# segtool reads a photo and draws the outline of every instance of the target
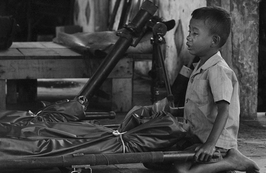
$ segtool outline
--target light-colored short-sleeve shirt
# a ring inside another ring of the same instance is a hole
[[[196,65],[196,67],[192,73],[189,81],[186,96],[184,112],[185,125],[188,126],[190,131],[194,134],[198,136],[202,142],[206,141],[213,127],[216,118],[218,113],[218,109],[216,103],[223,100],[229,103],[229,116],[225,126],[217,142],[216,146],[227,149],[233,148],[237,148],[237,138],[239,126],[239,116],[240,112],[239,95],[239,86],[237,78],[234,72],[227,64],[221,56],[220,52],[219,52],[213,56],[206,61],[200,68],[197,67],[199,64]]]

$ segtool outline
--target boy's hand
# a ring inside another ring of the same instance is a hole
[[[198,161],[205,162],[210,160],[215,150],[215,145],[220,136],[221,133],[224,128],[229,115],[229,103],[225,101],[220,101],[216,103],[218,108],[218,113],[214,123],[213,127],[209,136],[206,142],[201,146],[195,149],[196,153],[195,154],[195,160]]]
[[[196,148],[195,151],[196,152],[194,158],[195,156],[195,161],[200,162],[207,162],[211,160],[213,153],[214,155],[215,150],[215,146],[207,143],[203,144],[203,145]]]

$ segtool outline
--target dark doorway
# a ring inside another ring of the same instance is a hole
[[[266,9],[266,0],[262,0],[259,5],[259,48],[258,67],[258,112],[265,112],[266,110]]]

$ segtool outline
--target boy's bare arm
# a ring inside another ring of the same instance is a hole
[[[229,103],[225,101],[219,101],[218,103],[217,101],[218,113],[211,132],[206,142],[200,147],[196,149],[196,152],[195,157],[197,161],[208,161],[211,157],[212,156],[214,151],[215,151],[215,146],[219,138],[221,133],[224,128],[228,118],[229,114],[228,110],[229,106]]]

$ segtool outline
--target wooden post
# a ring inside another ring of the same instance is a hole
[[[255,119],[257,116],[257,103],[258,81],[258,50],[259,42],[258,38],[259,28],[259,0],[207,0],[209,5],[214,5],[223,7],[231,13],[232,21],[232,26],[231,35],[228,41],[224,47],[222,53],[225,59],[235,72],[238,78],[240,86],[240,97],[241,115],[241,119]]]
[[[0,92],[0,98],[4,98],[5,99],[0,99],[0,109],[5,110],[6,108],[6,99],[5,101],[6,95],[5,89],[6,91],[5,86],[6,88],[6,80],[2,79],[0,79],[0,91],[4,91],[5,92]]]
[[[258,42],[259,44],[258,35],[259,31],[258,29],[259,17],[258,10],[259,0],[232,0],[232,10],[231,12],[234,23],[232,30],[233,35],[232,40],[233,49],[232,51],[232,55],[234,67],[240,83],[240,92],[241,114],[241,118],[244,119],[257,118],[257,103],[258,81]]]

